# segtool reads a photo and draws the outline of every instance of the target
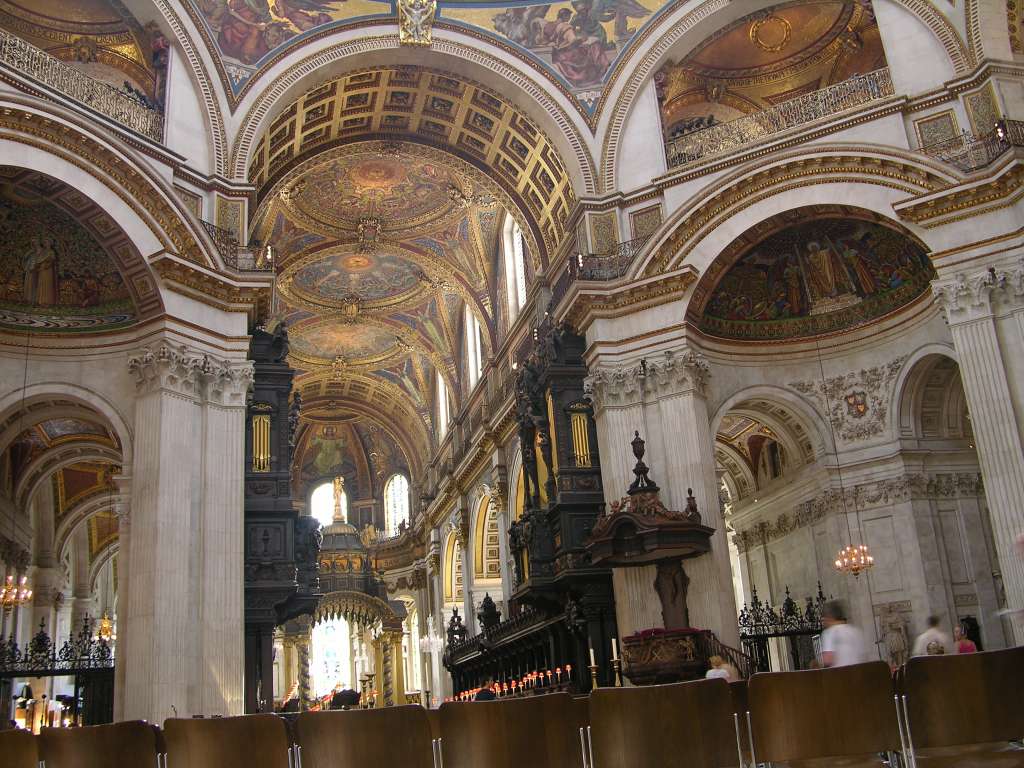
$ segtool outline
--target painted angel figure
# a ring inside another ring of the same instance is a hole
[[[425,45],[431,45],[431,27],[437,6],[437,0],[398,0],[400,44]]]

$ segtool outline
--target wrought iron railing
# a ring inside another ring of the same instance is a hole
[[[673,168],[732,151],[792,128],[835,116],[840,113],[893,95],[894,90],[888,67],[855,76],[843,81],[784,102],[767,109],[666,141],[666,154],[668,167]]]
[[[805,599],[805,606],[802,610],[791,596],[787,585],[785,592],[786,597],[778,610],[759,599],[756,588],[752,589],[751,602],[743,606],[738,617],[738,623],[741,639],[782,636],[792,633],[820,632],[822,628],[821,620],[822,612],[826,599],[819,581],[817,595],[813,598],[809,597]]]
[[[207,221],[203,220],[202,224],[213,241],[224,262],[229,266],[235,269],[239,269],[239,243],[233,232]]]
[[[568,260],[552,288],[551,306],[556,305],[564,297],[572,283],[578,280],[587,280],[600,281],[617,279],[626,273],[638,254],[650,239],[650,234],[639,238],[619,243],[613,249],[599,254],[577,255]]]
[[[989,134],[978,137],[966,131],[953,138],[921,147],[921,152],[966,172],[972,172],[988,165],[1013,147],[1024,147],[1024,122],[1015,120],[1000,120]]]
[[[114,663],[113,650],[108,642],[94,635],[94,622],[86,617],[79,632],[58,648],[45,629],[45,622],[41,622],[39,630],[24,647],[19,647],[13,637],[0,644],[0,677],[28,677],[59,674],[72,674],[82,671],[113,668]]]
[[[163,116],[159,111],[149,108],[127,94],[107,84],[94,79],[16,36],[0,29],[0,62],[14,69],[19,75],[30,78],[95,111],[108,117],[135,132],[159,142],[163,140]]]

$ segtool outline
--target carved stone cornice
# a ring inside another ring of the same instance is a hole
[[[985,493],[981,475],[977,473],[955,473],[929,475],[924,473],[912,473],[901,476],[858,485],[845,489],[845,494],[836,489],[829,489],[811,499],[796,505],[791,512],[784,512],[772,521],[762,520],[742,530],[737,530],[734,540],[740,552],[785,536],[800,528],[811,525],[830,516],[917,500],[929,500],[951,498],[979,498]]]
[[[253,364],[248,361],[234,361],[214,358],[183,346],[174,346],[166,342],[160,342],[128,355],[128,371],[134,375],[138,392],[168,391],[183,396],[218,404],[243,406],[246,394],[252,384],[254,375]]]
[[[679,353],[668,351],[659,358],[649,360],[645,358],[638,365],[619,368],[599,368],[584,380],[584,390],[589,395],[597,411],[606,407],[635,405],[673,395],[694,394],[702,397],[706,395],[707,384],[710,377],[710,368],[702,356],[689,350]]]
[[[457,507],[452,514],[450,521],[450,527],[455,536],[456,543],[460,549],[464,549],[468,546],[469,540],[471,514],[468,510],[462,507]]]
[[[959,273],[949,279],[933,281],[932,288],[936,303],[942,308],[949,323],[954,324],[990,317],[997,309],[1024,307],[1024,257],[1015,266],[1008,268],[992,268],[969,274]]]

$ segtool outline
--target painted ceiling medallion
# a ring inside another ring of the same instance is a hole
[[[750,41],[766,52],[776,53],[782,51],[790,41],[792,34],[792,28],[789,22],[784,18],[770,13],[752,22],[749,32]]]
[[[396,345],[396,334],[383,328],[361,323],[329,322],[298,329],[290,335],[292,351],[300,356],[308,358],[317,358],[329,362],[339,357],[351,364],[366,361],[384,359],[394,353]]]
[[[320,256],[313,262],[297,268],[291,275],[288,286],[281,286],[286,296],[294,291],[305,295],[315,302],[336,306],[347,299],[355,299],[361,302],[383,302],[405,296],[418,289],[424,278],[423,271],[412,261],[396,253],[384,251],[372,252],[360,249],[357,253],[338,253]]]

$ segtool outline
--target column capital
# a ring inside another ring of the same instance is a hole
[[[597,368],[584,380],[584,389],[598,409],[610,406],[625,406],[641,404],[651,397],[657,398],[688,393],[705,396],[711,369],[701,355],[689,349],[679,351],[669,350],[656,357],[641,359],[637,365],[618,367]]]
[[[996,309],[1024,307],[1024,257],[1016,265],[1000,268],[994,267],[970,273],[958,273],[951,277],[932,282],[932,290],[937,304],[942,308],[949,323],[954,324],[990,317]]]
[[[184,345],[173,345],[165,340],[130,353],[128,359],[128,370],[135,377],[137,390],[143,392],[163,390],[198,400],[204,399],[214,403],[228,405],[244,405],[245,396],[252,384],[254,375],[252,362],[216,358]]]

